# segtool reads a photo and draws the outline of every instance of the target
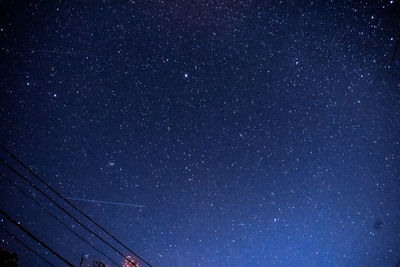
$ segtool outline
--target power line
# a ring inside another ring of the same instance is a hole
[[[113,263],[117,266],[119,266],[119,264],[115,262],[112,258],[108,256],[103,252],[99,249],[97,248],[67,225],[56,216],[53,214],[36,200],[31,196],[25,192],[25,191],[9,178],[1,173],[1,177],[3,178],[14,187],[19,190],[22,194],[36,204],[48,215],[56,220],[61,224],[69,231],[76,236],[81,240],[87,244],[92,248],[107,258]]]
[[[7,230],[1,226],[0,225],[0,229],[5,232],[9,235],[11,236],[11,238],[15,240],[27,249],[40,258],[44,261],[51,266],[56,266],[50,262],[41,255],[26,244],[21,240]]]
[[[30,168],[27,166],[20,160],[11,152],[2,145],[0,143],[0,148],[5,152],[25,169],[35,177],[47,187],[54,193],[82,215],[98,227],[115,241],[126,249],[136,257],[146,264],[150,267],[152,267],[152,265],[147,261],[134,252],[127,246],[118,239],[112,234],[103,227],[97,223],[94,219],[87,215],[62,195],[52,187],[43,179],[38,175]],[[126,258],[125,256],[122,257]]]
[[[64,262],[71,267],[73,267],[75,266],[59,254],[52,249],[42,241],[29,231],[25,228],[18,222],[16,221],[5,212],[4,211],[0,209],[0,212],[4,217],[15,225],[23,231],[29,236],[36,241],[41,245],[47,249],[53,254],[63,261]]]
[[[100,236],[78,220],[69,212],[64,208],[61,206],[46,193],[43,191],[21,174],[15,169],[5,161],[2,159],[0,159],[0,162],[4,165],[16,175],[22,179],[23,179],[25,183],[26,183],[44,196],[71,218],[77,223],[81,226],[99,239],[106,244],[121,256],[131,262],[126,256],[124,256],[122,252],[115,248],[115,247],[105,240]]]

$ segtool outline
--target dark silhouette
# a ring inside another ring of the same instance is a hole
[[[391,60],[390,66],[392,65],[395,58],[396,57],[397,49],[399,45],[400,37],[400,33],[399,36],[397,38],[394,48],[393,54]]]
[[[0,266],[3,267],[17,267],[18,265],[18,257],[15,253],[11,253],[5,250],[1,249],[0,250]]]
[[[0,209],[0,214],[4,217],[9,221],[19,228],[20,228],[20,230],[24,231],[26,235],[27,235],[44,247],[54,255],[64,262],[69,266],[73,267],[75,266],[47,245],[32,233],[24,227],[18,222],[11,217],[4,211]]]
[[[96,222],[89,216],[77,207],[67,199],[63,196],[51,186],[42,178],[38,175],[29,167],[20,160],[12,153],[0,144],[0,149],[6,153],[21,166],[25,169],[32,175],[36,178],[51,191],[84,217],[94,224],[114,240],[134,255],[139,259],[150,267],[153,267],[150,263],[139,256],[107,230]],[[70,213],[62,207],[47,194],[30,181],[4,160],[2,158],[0,162],[4,165],[15,174],[31,187],[41,194],[57,206],[61,210],[75,221],[81,226],[99,239],[106,244],[121,256],[126,259],[123,253],[108,242],[96,233],[83,224]]]
[[[83,266],[83,263],[85,258],[82,254],[81,259],[79,265],[79,266]]]
[[[94,259],[93,261],[93,265],[91,266],[96,267],[106,267],[106,266],[102,261],[98,261]]]

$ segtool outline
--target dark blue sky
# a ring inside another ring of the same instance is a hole
[[[0,2],[0,60],[1,142],[63,194],[68,197],[136,204],[146,207],[127,207],[73,200],[81,208],[155,266],[389,266],[394,266],[400,257],[400,55],[389,65],[400,28],[399,1],[253,1],[74,1]],[[1,183],[0,207],[68,259],[78,264],[82,253],[89,258],[105,259],[71,234],[2,179]],[[41,260],[0,231],[1,248],[18,252],[22,266],[43,266]],[[59,266],[59,262],[6,221],[0,223]],[[81,234],[89,235],[38,194],[33,195]],[[119,262],[123,260],[94,237],[93,243]],[[22,183],[2,165],[0,171]]]

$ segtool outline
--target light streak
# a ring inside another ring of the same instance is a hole
[[[146,207],[144,205],[132,204],[128,203],[124,203],[109,201],[97,200],[82,198],[70,197],[66,197],[66,199],[75,201],[90,202],[90,203],[103,204],[117,205],[127,207],[135,207],[142,208]]]

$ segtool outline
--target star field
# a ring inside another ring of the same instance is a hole
[[[0,120],[1,142],[66,197],[101,201],[98,202],[70,200],[92,217],[154,266],[383,266],[395,266],[400,257],[400,54],[390,63],[399,33],[400,1],[119,1],[74,1],[0,2]],[[72,235],[6,182],[1,179],[0,207],[72,262],[78,264],[81,257],[109,261]],[[18,253],[21,266],[43,266],[43,262],[0,230],[0,248]],[[33,190],[25,187],[39,201],[51,209],[65,222],[121,263],[123,259],[80,227]],[[26,237],[28,243],[58,267],[62,263]],[[0,219],[1,225],[22,238],[22,234],[8,222]],[[104,202],[126,203],[140,206],[116,206]],[[2,165],[0,172],[13,178],[13,174]]]

